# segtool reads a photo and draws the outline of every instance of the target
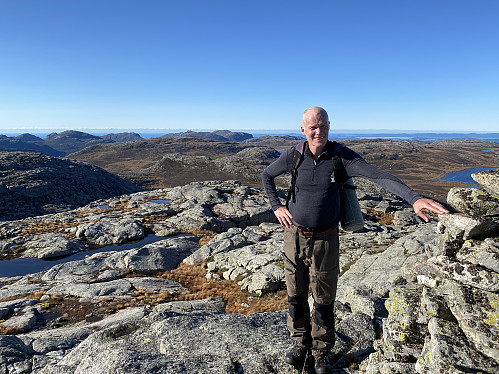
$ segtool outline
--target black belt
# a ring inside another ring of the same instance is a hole
[[[309,229],[301,227],[296,227],[297,231],[304,236],[309,238],[315,235],[316,237],[319,236],[325,236],[330,235],[334,233],[338,233],[338,227],[334,227],[326,230],[320,231],[316,231],[312,229]],[[294,227],[296,226],[292,226],[292,228]]]

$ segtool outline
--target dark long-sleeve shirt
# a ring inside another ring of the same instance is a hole
[[[341,160],[346,172],[349,177],[365,177],[405,200],[411,205],[422,196],[411,189],[395,176],[383,171],[368,163],[358,154],[349,148],[336,143],[328,141],[321,156],[315,161],[311,152],[305,147],[304,159],[298,169],[295,188],[296,202],[290,201],[288,208],[293,217],[293,221],[296,225],[314,228],[319,230],[332,227],[338,224],[340,217],[340,186],[334,178],[334,165],[331,158],[340,151]],[[264,188],[274,211],[282,206],[276,190],[274,178],[286,172],[292,173],[294,147],[284,153],[274,162],[266,168],[262,174],[262,180]]]

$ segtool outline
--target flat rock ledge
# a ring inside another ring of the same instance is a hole
[[[255,297],[271,294],[284,287],[281,252],[283,231],[276,223],[261,190],[244,186],[237,182],[217,182],[213,181],[160,190],[143,192],[95,202],[67,213],[0,223],[1,252],[16,256],[33,257],[48,252],[42,243],[59,243],[51,246],[58,249],[79,244],[78,251],[135,241],[154,233],[158,239],[150,244],[136,243],[132,249],[92,252],[85,259],[65,262],[36,273],[0,278],[0,326],[5,332],[15,328],[16,334],[0,335],[0,373],[229,373],[295,373],[282,359],[293,345],[286,330],[286,311],[246,314],[226,313],[226,301],[220,298],[171,302],[122,308],[118,312],[98,318],[90,314],[82,321],[71,324],[65,319],[49,321],[44,310],[46,301],[57,296],[78,305],[120,301],[124,304],[138,291],[174,294],[185,291],[186,284],[153,276],[158,272],[176,268],[179,263],[194,264],[203,262],[208,280],[230,279]],[[341,233],[341,271],[335,308],[336,326],[336,343],[330,355],[336,373],[494,373],[499,371],[499,274],[497,216],[470,214],[477,202],[454,204],[458,213],[438,217],[438,223],[420,224],[410,209],[391,197],[359,190],[358,195],[366,220],[362,233]],[[199,232],[212,231],[212,239],[200,244]],[[494,177],[487,176],[487,194],[494,190]],[[381,216],[393,218],[383,225],[377,221]],[[498,209],[488,203],[486,212]]]

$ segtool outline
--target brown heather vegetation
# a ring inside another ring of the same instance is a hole
[[[206,273],[205,262],[192,265],[188,265],[181,263],[176,269],[156,274],[156,277],[176,281],[183,284],[187,290],[172,294],[165,291],[152,291],[138,290],[134,291],[131,298],[107,298],[94,302],[87,301],[83,302],[78,298],[53,295],[46,301],[39,303],[42,307],[42,311],[48,319],[57,320],[57,326],[75,323],[84,320],[90,322],[99,320],[106,316],[128,307],[147,306],[151,308],[162,303],[174,301],[185,301],[200,300],[213,297],[222,297],[226,304],[225,312],[245,314],[283,310],[287,308],[287,299],[285,290],[281,290],[258,297],[242,290],[235,282],[227,280],[208,280],[204,277]],[[9,328],[0,328],[0,335],[22,333],[15,329]],[[45,292],[38,292],[34,294],[21,295],[24,298],[39,299]],[[9,298],[1,299],[0,302],[13,300],[21,298],[20,296]],[[129,277],[142,276],[139,274],[130,274]]]

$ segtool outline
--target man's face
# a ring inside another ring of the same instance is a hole
[[[324,147],[327,142],[328,138],[329,128],[329,121],[322,119],[310,119],[305,121],[301,127],[301,131],[306,137],[309,147],[318,148]]]

